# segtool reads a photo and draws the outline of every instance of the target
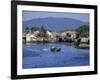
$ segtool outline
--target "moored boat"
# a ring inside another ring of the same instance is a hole
[[[61,50],[61,48],[54,47],[50,49],[52,50],[50,51],[55,52],[60,52]]]

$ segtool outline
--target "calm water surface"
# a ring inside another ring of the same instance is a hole
[[[52,67],[63,67],[67,66],[65,67],[70,66],[85,66],[89,65],[89,49],[81,49],[75,48],[69,45],[69,43],[45,43],[47,44],[39,43],[40,44],[33,43],[35,44],[23,45],[23,68],[37,68]],[[55,46],[61,48],[61,51],[59,52],[52,52],[50,51],[51,47],[52,47]]]

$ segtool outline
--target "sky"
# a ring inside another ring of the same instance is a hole
[[[60,12],[48,12],[40,11],[42,12],[38,11],[23,11],[22,14],[23,21],[27,21],[33,19],[45,18],[50,17],[64,18],[70,18],[78,20],[85,22],[89,22],[89,14],[85,13],[74,13]]]

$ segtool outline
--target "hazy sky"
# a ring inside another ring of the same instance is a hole
[[[74,13],[60,12],[46,12],[40,11],[42,12],[36,11],[23,11],[22,14],[23,21],[25,21],[33,19],[44,18],[51,17],[55,17],[60,18],[58,17],[63,18],[70,18],[75,19],[86,22],[89,22],[89,14],[78,13]]]

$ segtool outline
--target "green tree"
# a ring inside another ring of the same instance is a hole
[[[89,25],[83,25],[81,26],[76,30],[77,34],[77,38],[82,37],[89,37]]]
[[[32,28],[34,27],[30,28],[32,34],[34,32],[34,28]]]
[[[25,29],[25,33],[29,33],[29,29],[30,30],[27,26]]]
[[[31,32],[33,32],[38,30],[39,32],[40,28],[38,27],[32,27],[31,30]]]
[[[47,37],[46,30],[43,26],[41,26],[40,31],[40,37]]]

